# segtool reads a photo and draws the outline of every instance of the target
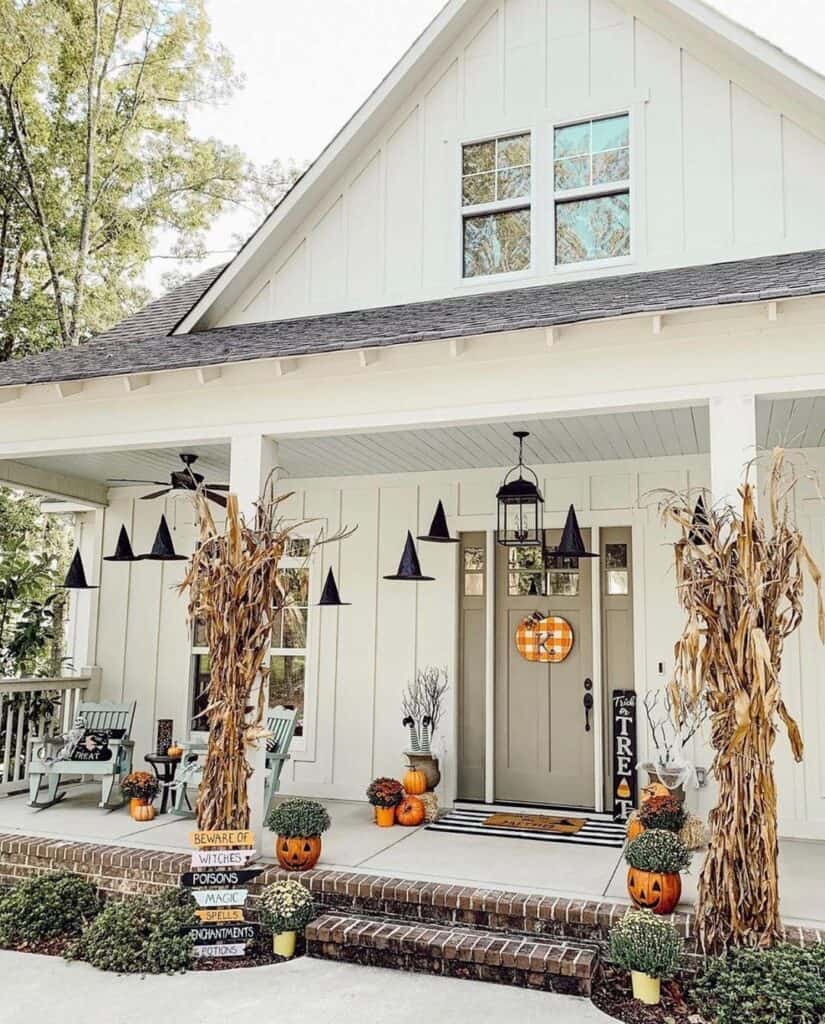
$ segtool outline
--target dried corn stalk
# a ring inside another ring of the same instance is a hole
[[[279,565],[289,537],[312,520],[289,524],[281,515],[278,508],[291,494],[275,495],[271,483],[256,506],[254,526],[249,526],[239,511],[237,496],[228,494],[225,529],[218,531],[206,496],[199,489],[194,495],[199,524],[199,541],[179,590],[189,592],[189,616],[204,623],[211,664],[206,713],[209,725],[208,750],[196,808],[199,829],[247,829],[251,818],[246,787],[253,772],[246,753],[268,735],[264,724],[265,678],[274,616],[284,607],[285,589],[279,582]],[[344,530],[328,538],[319,537],[313,545],[342,539],[352,531]]]
[[[817,589],[819,638],[825,642],[825,624],[820,573],[791,517],[789,504],[797,479],[781,448],[772,454],[768,485],[769,518],[757,516],[754,489],[747,476],[740,490],[742,512],[728,505],[708,509],[706,522],[692,521],[692,509],[684,496],[671,495],[663,506],[664,519],[678,523],[683,533],[675,548],[678,597],[688,619],[675,648],[675,668],[670,690],[674,703],[684,700],[697,705],[704,698],[709,708],[718,802],[709,819],[710,844],[700,877],[697,927],[706,950],[719,950],[729,945],[768,946],[780,937],[776,790],[772,754],[779,718],[785,724],[795,760],[801,761],[804,749],[800,733],[783,700],[779,678],[784,642],[800,625],[803,615],[803,578],[807,571]]]

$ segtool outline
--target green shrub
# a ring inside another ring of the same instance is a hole
[[[678,968],[683,952],[682,940],[675,928],[665,920],[655,915],[649,910],[628,911],[610,931],[610,955],[614,963],[625,970],[638,971],[656,978],[665,979],[670,978]]]
[[[274,833],[291,838],[307,838],[320,835],[331,827],[331,819],[323,805],[316,801],[298,798],[287,800],[273,808],[266,820],[267,827]]]
[[[67,958],[85,960],[102,970],[120,973],[170,974],[185,970],[190,966],[193,955],[193,945],[189,930],[198,923],[194,913],[194,901],[187,891],[171,890],[158,897],[141,897],[108,904],[66,953]]]
[[[739,949],[730,951],[726,956],[709,962],[694,991],[694,996],[703,1014],[721,1024],[817,1024],[825,1018],[825,947],[821,944],[807,949],[782,945],[768,950]]]
[[[0,898],[0,947],[40,941],[61,936],[75,937],[100,912],[100,903],[95,887],[79,876],[66,872],[28,878],[15,886]]]
[[[309,891],[297,881],[280,881],[267,886],[261,893],[259,905],[259,913],[262,924],[274,933],[303,930],[316,914],[315,904]]]
[[[678,873],[687,869],[691,862],[691,854],[676,833],[658,829],[650,829],[628,844],[625,854],[625,858],[628,864],[635,869],[660,873]]]

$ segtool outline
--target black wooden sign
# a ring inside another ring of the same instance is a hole
[[[250,941],[254,939],[257,931],[257,925],[249,923],[230,924],[202,925],[190,929],[193,945],[200,946],[222,944],[230,944]]]
[[[636,718],[637,696],[634,690],[614,690],[612,694],[613,722],[612,734],[613,740],[612,762],[613,770],[613,815],[615,821],[626,821],[637,804],[637,739]]]
[[[184,873],[181,877],[181,886],[188,888],[198,888],[212,886],[232,886],[247,883],[263,872],[264,868],[237,869],[197,870]]]

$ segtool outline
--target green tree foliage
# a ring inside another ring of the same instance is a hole
[[[196,255],[203,250],[204,232],[228,202],[242,202],[250,171],[239,151],[214,139],[197,139],[190,132],[187,114],[193,104],[213,103],[228,95],[237,85],[228,53],[212,41],[203,0],[0,0],[0,360],[55,346],[77,344],[141,305],[147,297],[138,283],[157,233],[173,232],[177,255]]]

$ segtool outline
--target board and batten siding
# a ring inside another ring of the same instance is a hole
[[[316,602],[328,567],[334,566],[347,608],[310,609],[305,737],[298,739],[282,776],[282,792],[316,797],[363,799],[366,785],[374,775],[400,775],[408,736],[401,723],[400,694],[419,666],[446,666],[451,682],[447,714],[435,744],[443,763],[442,801],[449,802],[456,792],[456,775],[459,584],[458,546],[418,544],[423,570],[437,581],[415,585],[382,580],[397,568],[407,530],[426,533],[437,500],[443,499],[453,531],[480,531],[494,527],[495,496],[501,469],[289,481],[296,491],[285,513],[290,519],[314,518],[312,529],[359,526],[345,543],[319,548],[312,564],[311,601]],[[635,685],[640,694],[665,684],[673,663],[673,644],[684,621],[675,597],[672,547],[675,531],[660,524],[657,491],[703,487],[709,479],[705,456],[537,466],[546,498],[546,527],[561,527],[569,503],[575,503],[582,525],[633,527]],[[96,661],[102,668],[102,699],[138,701],[135,723],[136,765],[154,748],[157,718],[173,718],[177,739],[186,739],[190,680],[190,646],[184,598],[176,593],[186,563],[102,563]],[[784,735],[777,742],[780,815],[784,834],[825,836],[825,693],[820,683],[825,656],[816,639],[812,608],[807,622],[787,646],[784,669],[789,707],[799,717],[807,746],[806,763],[794,766]],[[115,489],[105,516],[104,554],[112,551],[122,522],[130,531],[136,552],[149,550],[161,511],[165,510],[178,553],[190,552],[196,537],[192,508],[185,497],[144,503],[135,489]],[[821,563],[825,565],[825,515],[811,485],[807,484],[797,509]],[[713,802],[713,788],[690,793],[691,804],[706,814]],[[708,767],[711,753],[699,738],[694,745],[695,763]],[[640,758],[649,758],[648,738],[640,716]],[[806,457],[825,469],[825,450],[807,450]]]
[[[707,33],[683,37],[683,30],[665,19],[633,15],[611,0],[503,0],[478,4],[478,17],[363,148],[290,237],[276,241],[264,269],[243,284],[238,301],[208,326],[281,319],[318,313],[378,306],[503,287],[577,279],[582,268],[553,266],[552,126],[627,110],[631,118],[632,255],[588,270],[588,275],[696,264],[819,247],[825,230],[825,210],[817,186],[825,173],[825,126],[769,80],[725,56]],[[460,148],[461,143],[524,130],[532,131],[533,217],[532,267],[528,271],[468,281],[461,278]]]

